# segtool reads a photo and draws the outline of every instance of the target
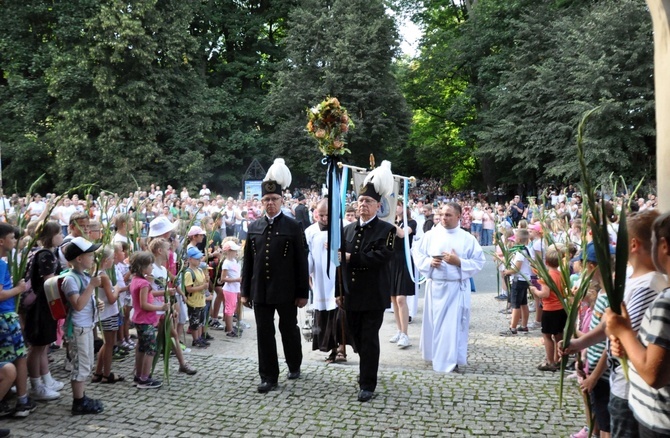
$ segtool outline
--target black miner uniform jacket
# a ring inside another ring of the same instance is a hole
[[[292,303],[296,298],[309,298],[308,262],[307,249],[303,228],[298,222],[280,213],[270,225],[265,215],[249,225],[247,239],[245,244],[241,286],[241,294],[255,303],[272,305]]]
[[[347,293],[345,303],[346,310],[353,311],[382,310],[390,307],[391,279],[392,275],[390,263],[394,255],[394,239],[397,231],[394,226],[376,217],[367,224],[361,227],[359,220],[344,227],[344,242],[345,252],[351,254],[350,259],[345,265],[345,276],[347,288]]]

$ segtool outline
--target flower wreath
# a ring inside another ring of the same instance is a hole
[[[345,108],[341,106],[337,98],[329,97],[317,105],[307,110],[308,122],[306,126],[306,130],[310,136],[317,140],[320,151],[326,156],[333,155],[341,155],[352,152],[343,146],[346,144],[342,137],[354,126]]]

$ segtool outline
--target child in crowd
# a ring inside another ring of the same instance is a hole
[[[116,287],[119,293],[118,301],[119,305],[119,329],[117,333],[117,346],[121,349],[127,351],[134,349],[135,344],[130,337],[129,328],[130,330],[130,313],[132,309],[132,303],[131,296],[129,292],[129,284],[131,279],[131,275],[127,261],[129,248],[129,243],[124,242],[117,240],[114,244],[114,268],[116,272]]]
[[[98,360],[96,366],[96,370],[93,374],[92,382],[97,383],[101,382],[110,384],[125,380],[123,377],[111,372],[111,367],[119,324],[119,313],[118,300],[119,292],[117,288],[113,283],[111,278],[107,275],[106,270],[111,269],[114,265],[115,252],[112,246],[107,246],[102,249],[102,255],[99,274],[101,279],[101,293],[97,296],[104,304],[104,309],[100,312],[100,317],[103,333],[104,343],[98,354]]]
[[[58,222],[51,221],[44,224],[38,237],[42,246],[33,249],[33,253],[28,256],[28,262],[26,268],[26,277],[31,281],[31,287],[35,294],[35,301],[25,309],[23,334],[30,347],[27,357],[27,367],[32,389],[30,395],[33,399],[45,401],[58,399],[60,395],[59,391],[64,387],[64,383],[54,380],[50,372],[47,352],[49,345],[57,340],[57,331],[58,323],[52,318],[44,289],[44,282],[55,275],[60,274],[61,268],[59,261],[55,254],[55,248],[59,246],[63,240],[62,230]]]
[[[512,313],[509,329],[500,333],[503,336],[510,336],[517,335],[518,331],[524,333],[528,332],[527,322],[528,322],[529,313],[527,297],[531,272],[531,268],[529,260],[533,258],[532,248],[528,248],[529,240],[529,233],[527,229],[519,228],[515,234],[515,252],[511,267],[503,271],[503,275],[508,275],[513,276],[513,280],[510,298]],[[516,325],[520,323],[519,329]]]
[[[85,272],[94,269],[95,262],[94,253],[101,244],[93,244],[82,237],[75,237],[63,247],[63,254],[72,267],[70,273],[63,279],[62,290],[69,304],[66,326],[66,334],[72,358],[71,384],[73,394],[72,415],[96,414],[104,411],[102,401],[91,399],[85,395],[85,383],[91,374],[94,363],[94,338],[93,331],[96,319],[96,312],[102,303],[97,301],[94,295],[95,288],[102,284],[100,276],[91,276]]]
[[[200,348],[205,348],[211,344],[202,337],[203,333],[202,329],[205,321],[205,292],[208,287],[208,279],[200,267],[200,263],[204,255],[199,249],[194,246],[189,246],[187,251],[188,263],[188,267],[184,275],[184,283],[186,294],[186,303],[188,308],[189,320],[189,327],[193,340],[193,347]]]
[[[496,253],[493,260],[496,262],[499,272],[500,278],[500,294],[496,298],[500,300],[507,300],[509,304],[509,292],[506,277],[503,272],[510,267],[505,265],[501,246],[508,248],[513,244],[514,237],[513,232],[510,228],[501,227],[499,231],[494,238],[495,239]]]
[[[627,357],[630,365],[630,389],[629,406],[638,424],[639,437],[670,437],[670,289],[666,288],[646,311],[637,334],[633,328],[628,306],[622,306],[622,315],[616,315],[609,309],[606,316],[607,331],[612,342],[612,354],[617,357]],[[664,213],[653,222],[652,255],[656,269],[662,274],[670,274],[670,213]]]
[[[632,331],[638,331],[647,310],[658,296],[668,285],[665,276],[655,270],[652,254],[652,226],[660,214],[657,210],[647,210],[631,213],[627,219],[629,255],[628,261],[633,270],[631,276],[627,279],[624,295],[624,299]],[[609,405],[609,411],[611,415],[611,432],[614,437],[636,437],[639,428],[638,423],[629,407],[629,383],[623,374],[619,359],[609,356],[611,391]]]
[[[16,229],[7,223],[0,223],[0,326],[0,363],[13,363],[16,370],[16,385],[18,400],[13,411],[8,408],[4,401],[0,403],[0,410],[6,414],[12,413],[16,417],[26,417],[38,407],[29,397],[27,391],[27,372],[26,349],[16,308],[16,296],[25,291],[25,282],[22,278],[14,287],[8,265],[2,258],[8,257],[16,245],[17,240]]]
[[[580,305],[580,309],[578,317],[576,336],[577,338],[589,333],[593,309],[598,295],[598,288],[592,283],[584,297]],[[588,363],[586,350],[582,350],[579,354],[579,358],[575,363],[575,374],[568,377],[576,376],[580,387],[589,373]],[[570,438],[588,438],[589,430],[589,426],[584,426],[579,432],[570,435]],[[591,407],[585,405],[585,412],[587,416],[586,423],[589,424],[592,418],[589,418]]]
[[[237,261],[238,251],[242,248],[230,239],[223,244],[223,250],[225,255],[225,259],[222,264],[221,281],[224,282],[223,290],[225,298],[224,307],[225,330],[228,337],[237,337],[238,333],[233,327],[233,316],[236,312],[239,319],[241,316],[240,310],[241,304],[239,298],[240,292],[241,270],[239,262]]]
[[[162,386],[162,382],[152,379],[150,375],[153,358],[157,353],[156,330],[159,318],[157,311],[165,311],[169,308],[167,303],[155,303],[151,285],[147,278],[151,275],[154,259],[151,253],[142,251],[134,253],[130,260],[130,270],[133,275],[130,285],[130,291],[133,303],[133,318],[138,336],[138,346],[136,352],[136,375],[134,379],[139,389],[155,389]]]
[[[580,384],[582,391],[590,393],[591,403],[591,410],[595,417],[602,438],[610,438],[610,418],[608,407],[610,394],[609,373],[607,366],[607,355],[604,331],[604,324],[600,324],[605,309],[610,305],[605,291],[601,289],[597,297],[592,314],[589,332],[578,338],[572,340],[568,348],[563,349],[559,342],[560,355],[577,353],[583,349],[587,349],[587,365],[590,373]],[[589,273],[593,270],[592,283],[602,284],[602,279],[596,256],[595,246],[592,242],[586,245],[585,267]]]
[[[545,257],[545,246],[542,235],[542,229],[541,222],[538,221],[531,224],[528,228],[534,254],[541,255],[543,261]],[[534,303],[530,303],[535,307],[535,320],[528,324],[528,329],[536,329],[542,327],[543,304],[543,300],[537,296],[534,296]],[[538,280],[537,275],[533,274],[531,277],[531,287],[534,287],[539,290],[542,288]]]
[[[165,302],[165,290],[167,289],[171,297],[176,295],[177,289],[171,286],[170,273],[167,268],[169,258],[170,242],[162,238],[154,238],[149,245],[151,252],[154,257],[154,262],[152,267],[151,278],[152,293],[156,302]],[[179,336],[176,328],[179,310],[176,304],[172,315],[173,319],[171,326],[170,335],[173,340],[172,349],[180,365],[179,371],[192,376],[198,371],[185,361],[179,342]],[[164,334],[165,314],[162,310],[158,312],[160,320],[158,325],[160,336]]]
[[[538,366],[539,371],[557,371],[559,359],[556,345],[562,339],[562,335],[567,319],[567,315],[557,295],[558,294],[564,295],[565,286],[558,268],[560,260],[563,256],[564,246],[551,245],[546,251],[545,258],[545,263],[549,270],[550,276],[557,288],[557,290],[550,289],[547,284],[540,280],[541,286],[540,290],[533,286],[530,289],[534,296],[542,300],[543,308],[541,324],[542,324],[542,332],[545,350],[545,361]]]

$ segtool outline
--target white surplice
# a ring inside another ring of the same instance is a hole
[[[427,279],[420,344],[423,360],[432,361],[433,370],[440,372],[452,372],[457,365],[466,365],[470,312],[471,294],[470,279],[484,267],[485,255],[475,237],[460,228],[446,229],[441,224],[432,228],[412,249],[416,266]],[[440,267],[434,268],[430,266],[434,256],[438,256],[445,252],[450,254],[452,249],[461,260],[461,267],[450,265],[443,261]]]
[[[308,263],[309,261],[309,273],[312,279],[313,299],[313,309],[320,311],[328,311],[336,308],[335,295],[335,290],[336,268],[331,260],[329,274],[327,269],[328,263],[327,238],[327,231],[321,231],[318,223],[314,223],[305,230],[306,241],[309,248]]]

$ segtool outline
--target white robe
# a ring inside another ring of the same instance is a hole
[[[319,311],[328,311],[336,308],[335,295],[335,290],[336,268],[331,260],[329,273],[327,272],[328,252],[326,249],[327,239],[327,231],[321,231],[318,223],[314,223],[305,230],[306,241],[309,248],[308,263],[309,269],[309,273],[312,279],[313,299],[312,308]]]
[[[424,235],[421,241],[413,247],[413,254],[416,265],[423,275],[427,278],[420,346],[424,360],[432,361],[433,369],[439,372],[452,372],[457,365],[466,365],[471,296],[470,278],[483,268],[485,261],[485,256],[475,237],[460,228],[446,230],[442,225],[437,225]],[[430,266],[434,256],[453,251],[457,254],[461,261],[461,267],[450,265],[443,261],[440,267],[434,268]]]

